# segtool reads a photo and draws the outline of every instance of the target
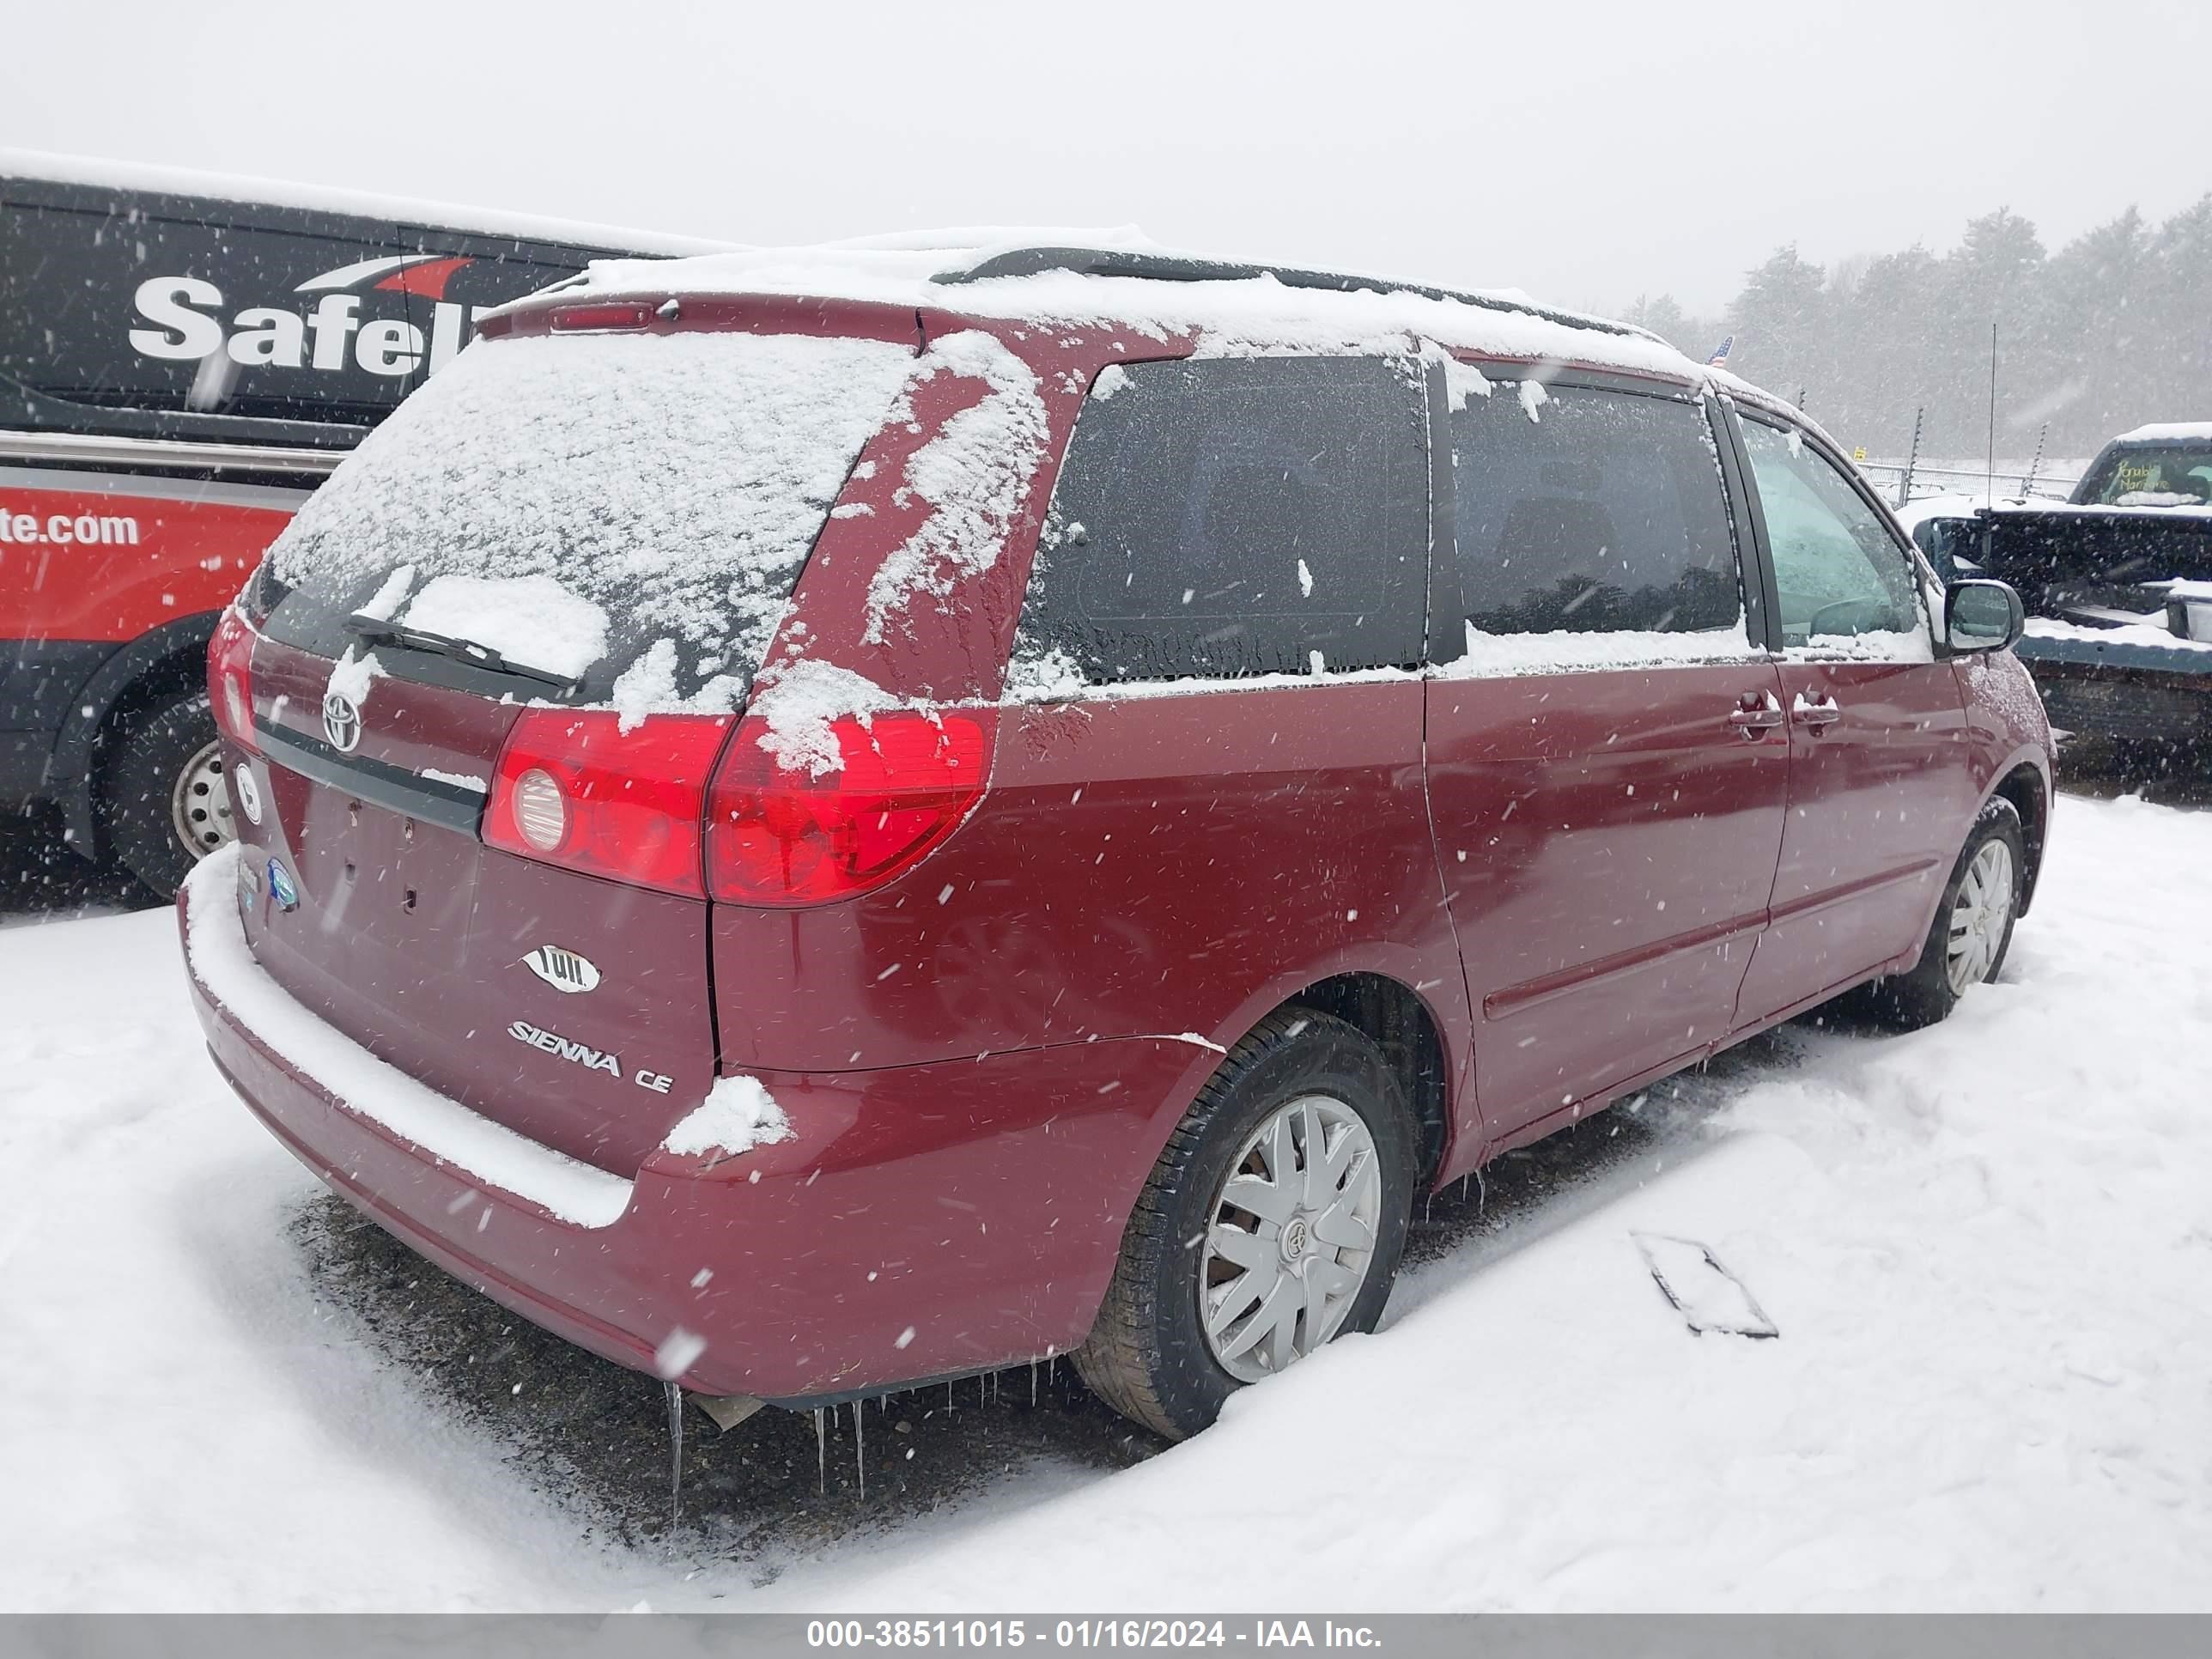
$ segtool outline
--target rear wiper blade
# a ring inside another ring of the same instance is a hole
[[[582,681],[512,661],[496,649],[467,639],[404,626],[356,612],[345,620],[345,629],[369,646],[391,646],[459,660],[495,673],[547,686],[563,695],[572,694],[581,687]]]

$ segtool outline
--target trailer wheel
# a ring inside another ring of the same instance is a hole
[[[194,865],[234,838],[226,765],[207,694],[203,689],[156,705],[129,717],[118,733],[101,775],[100,803],[106,834],[118,860],[148,887],[164,898],[173,896]]]

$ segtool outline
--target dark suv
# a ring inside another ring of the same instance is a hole
[[[1938,585],[1849,466],[1790,410],[1632,330],[1481,296],[1116,251],[1026,248],[994,254],[771,255],[610,267],[485,320],[483,339],[373,435],[301,512],[221,629],[210,659],[245,845],[201,866],[180,902],[194,993],[216,1064],[285,1145],[397,1237],[519,1312],[602,1354],[708,1395],[814,1406],[1064,1352],[1120,1410],[1170,1437],[1204,1427],[1230,1392],[1378,1317],[1419,1196],[1724,1046],[1856,986],[1907,1023],[1933,1019],[1996,969],[2033,890],[2051,804],[2049,730],[2010,644],[2020,607],[1999,583]]]

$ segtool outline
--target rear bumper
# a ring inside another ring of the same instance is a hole
[[[1169,1129],[1214,1064],[1212,1052],[1176,1038],[1143,1038],[1016,1052],[972,1060],[836,1074],[761,1073],[793,1125],[795,1138],[715,1163],[656,1152],[629,1180],[569,1164],[582,1188],[548,1188],[554,1207],[468,1173],[348,1102],[374,1097],[368,1067],[398,1075],[294,1002],[247,956],[234,899],[237,855],[223,853],[201,865],[178,902],[192,1000],[216,1064],[244,1102],[295,1156],[367,1215],[420,1253],[526,1318],[610,1360],[659,1374],[656,1356],[688,1355],[677,1379],[698,1392],[815,1403],[1065,1352],[1085,1336],[1111,1274],[1128,1212]]]

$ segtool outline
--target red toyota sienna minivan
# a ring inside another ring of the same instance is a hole
[[[1419,1196],[1721,1048],[1848,990],[1919,1024],[1995,973],[2033,890],[2051,802],[2050,731],[2010,645],[2020,605],[2000,583],[1940,585],[1836,449],[1786,406],[1635,331],[1491,296],[1121,250],[744,255],[607,266],[507,310],[307,501],[219,629],[210,662],[243,845],[201,865],[179,902],[192,990],[216,1065],[270,1131],[335,1188],[410,1246],[521,1314],[603,1355],[706,1395],[812,1407],[1060,1353],[1128,1416],[1170,1437],[1202,1429],[1231,1392],[1379,1317]]]

